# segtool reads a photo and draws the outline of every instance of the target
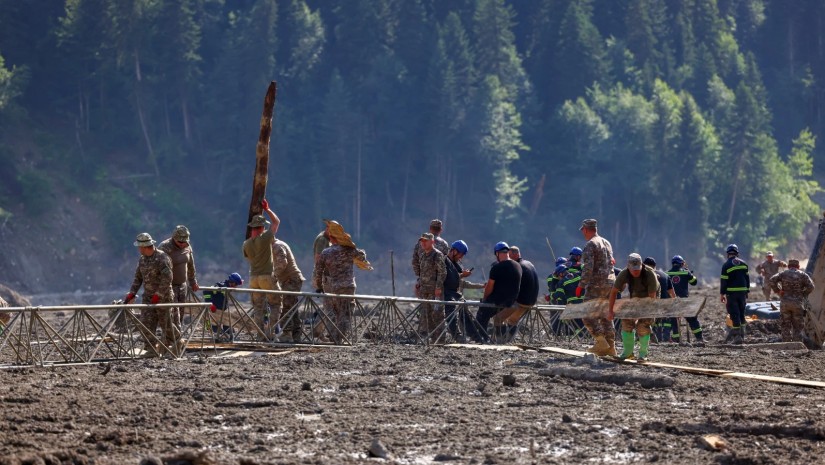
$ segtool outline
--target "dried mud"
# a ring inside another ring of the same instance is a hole
[[[458,464],[531,463],[718,463],[725,464],[820,463],[825,447],[825,424],[820,413],[825,399],[825,390],[749,380],[724,379],[664,369],[623,365],[531,351],[502,351],[410,346],[367,345],[344,349],[303,349],[286,354],[239,357],[204,357],[194,352],[178,361],[152,359],[106,365],[1,370],[0,464],[137,464],[142,463],[243,464],[454,463]],[[712,302],[703,316],[710,346],[703,348],[664,344],[652,346],[651,357],[655,361],[814,380],[825,380],[825,352],[733,349],[721,345],[720,305]],[[727,447],[714,452],[701,444],[700,437],[709,434],[721,436]],[[556,368],[557,373],[591,371],[599,373],[588,382],[565,376],[545,376]],[[612,374],[636,381],[621,384],[608,381]],[[756,334],[752,341],[768,340],[770,334]],[[642,383],[645,378],[672,380],[658,383]]]

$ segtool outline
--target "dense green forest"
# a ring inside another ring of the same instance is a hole
[[[236,254],[247,211],[263,95],[270,80],[278,83],[268,196],[283,220],[283,235],[309,244],[324,217],[338,218],[367,250],[406,249],[434,216],[444,219],[447,240],[459,235],[484,248],[501,239],[533,245],[533,255],[546,251],[545,236],[552,238],[558,254],[581,241],[577,226],[583,217],[596,217],[620,256],[633,250],[662,257],[676,253],[716,260],[724,243],[737,242],[747,254],[789,245],[819,213],[814,200],[824,153],[816,144],[825,130],[825,2],[818,0],[221,0],[0,0],[0,216],[47,215],[49,195],[67,191],[100,208],[111,236],[126,242],[138,232],[186,222],[201,234],[197,241],[203,253]]]

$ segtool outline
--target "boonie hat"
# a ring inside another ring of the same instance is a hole
[[[133,245],[139,247],[147,247],[152,246],[157,242],[152,239],[151,234],[143,232],[137,235],[136,240]]]
[[[255,215],[252,219],[248,225],[250,227],[255,228],[264,226],[269,223],[264,217],[263,215]]]
[[[628,256],[627,263],[627,268],[631,270],[637,271],[642,269],[642,259],[640,255],[636,253],[633,253]]]
[[[183,225],[178,225],[175,229],[173,235],[173,239],[182,242],[189,242],[190,233],[187,227]]]
[[[586,219],[582,221],[582,226],[581,224],[580,230],[587,228],[589,229],[593,229],[597,228],[597,220],[595,219]]]
[[[419,240],[430,240],[430,241],[434,240],[434,235],[431,233],[423,233],[420,238]]]

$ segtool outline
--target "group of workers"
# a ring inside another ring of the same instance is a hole
[[[414,292],[419,299],[447,302],[443,306],[431,302],[421,303],[418,333],[435,343],[444,342],[447,334],[460,343],[469,340],[480,343],[513,341],[521,319],[538,300],[539,280],[534,264],[522,257],[519,248],[500,241],[492,249],[496,258],[485,284],[468,281],[474,270],[462,267],[462,259],[470,252],[464,240],[449,243],[441,237],[443,223],[436,218],[413,246],[412,267],[416,277]],[[568,258],[559,258],[552,274],[548,276],[546,301],[558,305],[579,304],[598,298],[609,302],[607,315],[566,322],[574,333],[584,327],[595,340],[589,351],[602,356],[647,359],[652,334],[661,342],[680,342],[678,318],[668,318],[655,322],[652,318],[621,319],[620,328],[623,350],[619,356],[616,351],[615,303],[626,287],[631,298],[686,298],[697,279],[681,255],[673,256],[669,271],[657,269],[655,259],[631,253],[624,269],[616,268],[611,243],[599,235],[596,219],[583,220],[580,230],[586,243],[583,248],[573,247]],[[324,309],[313,329],[314,336],[338,343],[348,340],[353,301],[345,296],[355,294],[354,266],[371,271],[365,251],[356,247],[351,237],[336,220],[324,220],[326,227],[315,239],[312,284],[316,292],[326,294]],[[185,302],[188,290],[199,291],[189,230],[181,224],[159,247],[148,233],[139,234],[135,243],[141,255],[131,288],[123,301],[130,303],[143,285],[142,304]],[[300,292],[305,280],[288,245],[275,237],[281,221],[264,199],[261,205],[269,220],[256,214],[249,223],[250,235],[241,248],[250,266],[248,288]],[[300,342],[304,336],[303,323],[293,308],[298,299],[297,295],[251,292],[253,311],[243,326],[262,341]],[[814,285],[795,259],[787,263],[788,270],[779,273],[777,267],[786,264],[769,258],[757,268],[769,287],[781,296],[783,339],[794,340],[801,337],[805,298]],[[747,264],[739,258],[738,246],[731,244],[727,249],[728,259],[722,269],[720,295],[733,323],[728,342],[741,343],[745,334],[744,310],[750,286]],[[161,326],[164,345],[181,349],[181,312],[149,308],[141,311],[141,322],[151,334]],[[203,294],[210,305],[210,321],[217,340],[231,341],[234,335],[224,292],[209,290]],[[483,288],[483,296],[477,314],[471,315],[454,302],[462,301],[464,288]],[[225,281],[214,284],[216,288],[236,287],[245,283],[239,273],[231,273]],[[686,318],[697,344],[704,344],[702,328],[697,318]],[[146,351],[158,354],[157,348],[144,333]],[[295,313],[283,319],[286,310]],[[281,328],[278,321],[284,321],[287,328]],[[639,354],[633,354],[638,340]]]

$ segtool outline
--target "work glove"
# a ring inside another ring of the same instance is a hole
[[[194,292],[198,292],[200,289],[199,285],[196,283],[192,285],[192,291]]]
[[[214,304],[210,304],[210,312],[214,312],[218,309],[217,308]]]
[[[159,295],[155,294],[151,296],[150,303],[154,305],[159,303],[160,299]]]
[[[584,288],[580,287],[577,287],[575,291],[575,296],[577,297],[581,297],[584,291]]]
[[[549,295],[544,295],[544,299],[546,302],[550,302],[550,300],[551,300]]]
[[[261,202],[261,204],[264,211],[269,210],[269,205],[267,200],[265,199],[264,198]]]
[[[130,301],[134,299],[136,294],[131,292],[127,294],[124,299],[124,303],[126,304],[130,303]]]

